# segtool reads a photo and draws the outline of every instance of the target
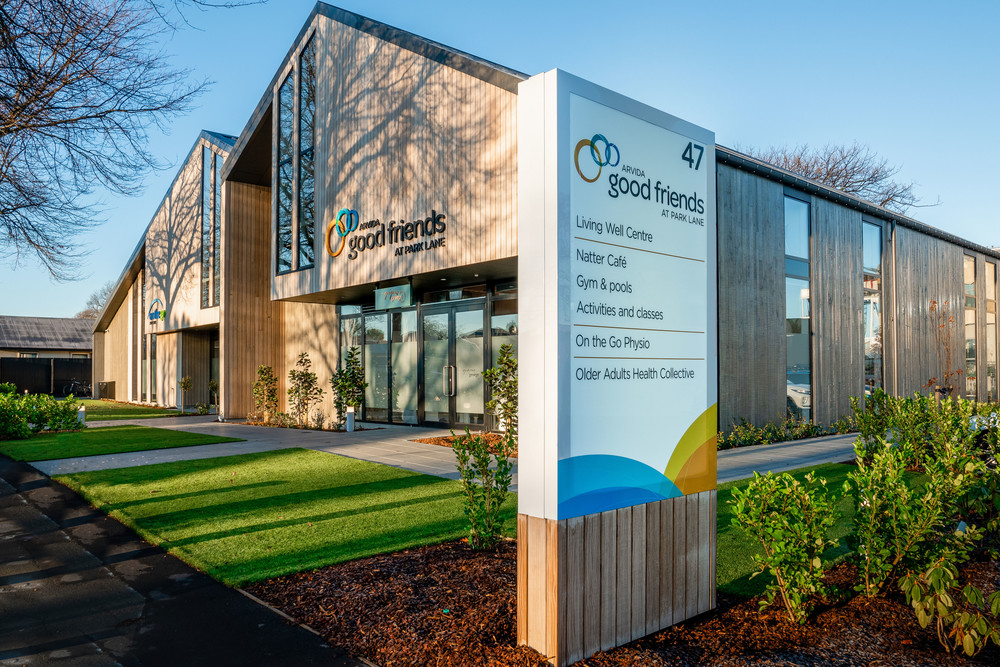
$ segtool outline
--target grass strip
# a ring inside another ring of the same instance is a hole
[[[75,457],[110,454],[242,441],[242,439],[133,425],[90,428],[75,432],[39,433],[26,440],[0,441],[0,452],[15,460],[24,461],[41,461]]]
[[[54,478],[76,490],[95,506],[130,526],[148,541],[158,544],[183,560],[223,582],[235,586],[357,558],[461,538],[468,534],[459,482],[311,450],[289,449],[277,451],[58,476]],[[504,534],[514,537],[516,528],[516,495],[511,494],[504,507]]]
[[[180,411],[172,409],[94,399],[75,399],[86,408],[86,421],[94,421],[128,419],[141,419],[181,415]]]

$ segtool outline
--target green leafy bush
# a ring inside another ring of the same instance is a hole
[[[497,365],[483,372],[483,376],[489,389],[490,398],[486,403],[486,408],[495,415],[502,426],[506,437],[512,440],[514,449],[517,449],[518,429],[518,364],[513,345],[505,342],[499,349]]]
[[[989,598],[989,607],[987,611],[985,597],[980,589],[970,584],[958,589],[956,565],[947,558],[940,558],[929,566],[925,571],[910,573],[901,579],[900,586],[908,602],[913,606],[921,627],[925,628],[934,623],[938,640],[949,653],[962,650],[969,656],[973,656],[983,649],[989,641],[1000,646],[1000,624],[997,619],[1000,614],[1000,592],[993,593]]]
[[[20,396],[14,393],[0,393],[0,439],[7,440],[30,438],[31,431],[28,420],[28,411]]]
[[[47,430],[79,430],[85,426],[78,421],[77,414],[80,405],[70,396],[66,400],[58,401],[45,394],[26,394],[0,393],[0,439],[27,439],[31,434]]]
[[[777,476],[769,473],[763,477],[755,472],[754,479],[744,489],[734,488],[731,502],[734,506],[733,525],[761,543],[763,553],[753,556],[760,573],[770,573],[775,581],[767,586],[761,608],[768,606],[780,599],[790,621],[803,624],[811,610],[813,596],[826,594],[827,590],[823,582],[825,571],[821,557],[826,548],[836,543],[826,536],[839,517],[835,501],[827,491],[826,480],[807,475],[803,484],[787,473]]]
[[[464,496],[463,509],[470,523],[469,542],[474,549],[487,549],[495,547],[500,538],[502,523],[500,516],[501,507],[507,496],[512,477],[513,463],[508,459],[515,445],[508,435],[504,438],[494,454],[484,438],[480,434],[472,435],[467,429],[465,435],[454,436],[454,448]]]
[[[0,383],[0,395],[7,394],[17,394],[17,388],[15,384],[8,382]]]
[[[319,386],[316,373],[311,371],[311,361],[307,353],[300,353],[294,369],[289,370],[288,377],[289,387],[287,391],[289,408],[295,420],[296,425],[309,427],[310,422],[310,410],[323,396],[324,390]]]
[[[783,422],[774,423],[769,422],[762,426],[756,426],[745,419],[741,419],[739,424],[733,425],[729,432],[719,432],[717,436],[717,446],[719,450],[773,443],[824,435],[842,431],[821,426],[789,415]],[[839,421],[839,428],[849,430],[851,424],[846,421]]]
[[[348,408],[352,407],[358,410],[363,405],[365,388],[369,385],[364,381],[364,373],[360,359],[360,351],[358,346],[352,346],[348,350],[343,362],[343,368],[334,372],[330,382],[336,414],[336,429],[344,428]]]
[[[202,403],[198,403],[197,406],[197,413],[200,415],[207,415],[211,412],[208,404]]]
[[[252,387],[252,392],[254,403],[254,414],[255,420],[265,423],[270,423],[278,411],[278,392],[277,379],[271,367],[266,365],[260,365],[257,370],[257,378]]]

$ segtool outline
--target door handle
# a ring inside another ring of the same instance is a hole
[[[448,366],[449,370],[449,382],[451,389],[449,396],[454,396],[457,394],[456,379],[456,367],[452,365]]]

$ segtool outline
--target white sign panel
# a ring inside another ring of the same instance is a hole
[[[543,187],[558,187],[558,196],[542,195],[542,204],[525,211],[532,194],[522,195],[519,225],[554,224],[558,230],[544,239],[544,271],[519,264],[522,299],[522,337],[531,337],[532,310],[525,300],[554,286],[550,278],[557,276],[558,323],[544,329],[553,340],[540,354],[558,354],[559,362],[548,366],[558,374],[556,388],[560,419],[545,432],[545,478],[549,502],[533,508],[530,490],[523,513],[544,507],[540,516],[564,519],[715,488],[715,441],[717,420],[715,151],[712,133],[560,72],[545,74],[545,150],[557,153],[542,162],[559,170],[557,178],[536,177]],[[525,251],[532,230],[519,233],[521,257],[531,258],[538,248]],[[521,493],[526,491],[524,425],[522,421]],[[531,222],[532,210],[541,212],[545,223]]]

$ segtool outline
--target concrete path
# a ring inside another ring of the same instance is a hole
[[[220,423],[212,416],[188,416],[133,420],[90,422],[91,427],[130,424],[240,438],[245,442],[218,444],[64,459],[34,463],[34,467],[49,475],[233,455],[297,447],[313,449],[452,479],[458,479],[453,451],[447,447],[418,443],[413,440],[448,435],[450,431],[445,429],[379,424],[363,424],[363,430],[352,433],[275,428],[233,423]],[[824,463],[853,460],[855,435],[845,434],[721,451],[718,455],[718,479],[719,483],[750,477],[756,472],[781,471]],[[517,492],[517,470],[515,466],[511,491]]]
[[[123,525],[90,507],[80,496],[24,465],[0,456],[0,665],[63,665],[77,667],[124,665],[162,666],[189,665],[313,665],[360,667],[364,664],[331,647],[318,636],[235,589],[228,588],[142,540]]]
[[[719,451],[717,457],[717,479],[719,483],[752,477],[754,472],[765,473],[770,471],[778,473],[788,470],[827,463],[843,462],[854,459],[854,445],[857,434],[843,434],[798,440]]]
[[[213,417],[169,417],[140,420],[125,420],[87,423],[91,427],[132,424],[245,439],[245,442],[227,443],[55,460],[33,464],[36,468],[49,475],[225,456],[300,447],[371,461],[422,473],[458,480],[454,452],[448,447],[418,443],[412,440],[449,435],[450,430],[385,424],[361,424],[364,429],[351,433],[252,426],[239,423],[220,423]],[[517,490],[515,477],[511,490]]]

